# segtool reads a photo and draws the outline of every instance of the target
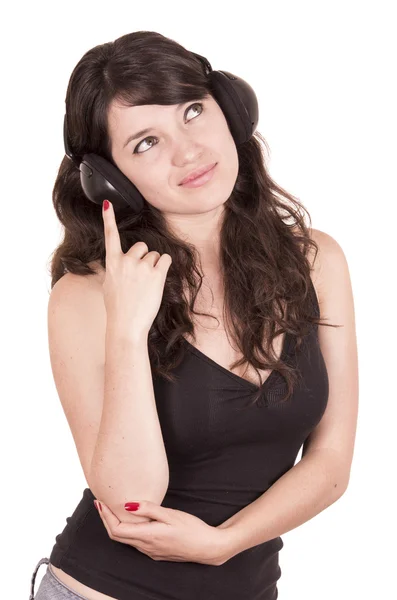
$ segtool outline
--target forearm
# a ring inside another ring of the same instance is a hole
[[[346,478],[337,455],[329,451],[324,450],[307,454],[291,469],[280,478],[260,497],[220,525],[219,529],[228,529],[230,534],[227,538],[227,550],[229,558],[247,549],[277,537],[299,526],[312,518],[336,501],[344,492],[347,486]]]
[[[161,505],[168,486],[169,468],[156,406],[147,343],[147,335],[130,336],[121,331],[121,327],[109,323],[106,331],[104,400],[101,420],[95,449],[93,455],[90,473],[93,493],[98,499],[102,499],[122,521],[148,520],[128,513],[124,508],[124,503],[139,498],[145,498]]]

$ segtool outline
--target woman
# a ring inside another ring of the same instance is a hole
[[[208,61],[156,32],[136,32],[89,50],[74,68],[66,94],[65,152],[52,197],[65,234],[52,259],[52,286],[48,314],[50,354],[54,378],[89,487],[57,539],[49,558],[40,560],[32,576],[31,598],[141,599],[276,599],[281,571],[277,558],[283,545],[280,535],[298,526],[340,498],[348,485],[357,416],[357,366],[352,292],[346,260],[338,243],[330,236],[305,225],[303,205],[273,182],[266,170],[257,126],[258,110],[255,94],[247,83],[227,72],[212,72]],[[42,563],[48,568],[34,597],[34,579]],[[294,465],[302,444],[302,459]]]

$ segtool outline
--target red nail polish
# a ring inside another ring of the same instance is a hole
[[[129,511],[136,511],[139,507],[139,503],[135,502],[129,502],[125,503],[125,509]]]
[[[103,203],[103,209],[106,210],[109,208],[109,202],[108,200],[104,200]]]

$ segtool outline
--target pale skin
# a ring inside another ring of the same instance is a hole
[[[331,236],[318,230],[311,230],[311,234],[321,249],[313,265],[312,277],[320,305],[321,315],[344,326],[339,329],[319,327],[319,340],[329,376],[330,390],[327,408],[322,419],[305,444],[302,460],[253,503],[219,526],[211,527],[192,515],[160,506],[141,498],[129,499],[142,504],[136,514],[149,517],[152,521],[137,523],[123,523],[102,503],[103,512],[98,512],[111,538],[131,545],[155,560],[193,561],[219,566],[242,550],[282,534],[304,523],[340,497],[347,488],[353,454],[358,408],[358,371],[353,299],[348,269],[342,249]],[[239,170],[235,145],[222,112],[214,100],[210,98],[208,112],[192,119],[198,121],[193,125],[182,118],[182,113],[194,102],[188,103],[176,113],[176,107],[150,106],[123,108],[113,106],[109,116],[113,155],[119,167],[136,185],[148,202],[162,210],[170,224],[181,237],[190,241],[198,248],[205,277],[214,294],[214,303],[218,310],[222,304],[222,285],[219,278],[219,233],[224,203],[232,191]],[[222,328],[200,336],[199,329],[215,328],[215,321],[198,321],[198,346],[218,363],[227,366],[239,356],[229,346]],[[186,190],[177,184],[191,169],[217,160],[219,171],[209,186]],[[156,125],[153,134],[159,142],[139,157],[131,154],[140,140],[131,143],[124,149],[123,144],[129,134],[149,125]],[[88,588],[59,569],[53,568],[59,578],[91,600],[105,600],[111,597]],[[201,299],[206,309],[213,298],[202,289]],[[279,335],[275,343],[275,350],[278,355],[282,342]],[[247,370],[247,379],[257,375]],[[291,499],[298,497],[300,501],[293,504]],[[268,374],[264,371],[260,374],[264,380]],[[103,275],[98,268],[98,282]],[[207,311],[219,316],[219,311]],[[112,209],[106,211],[111,219]]]

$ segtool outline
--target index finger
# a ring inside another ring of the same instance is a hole
[[[115,219],[115,215],[112,203],[105,199],[102,206],[102,212],[104,224],[104,234],[105,242],[106,258],[122,253],[121,243],[116,221]]]

